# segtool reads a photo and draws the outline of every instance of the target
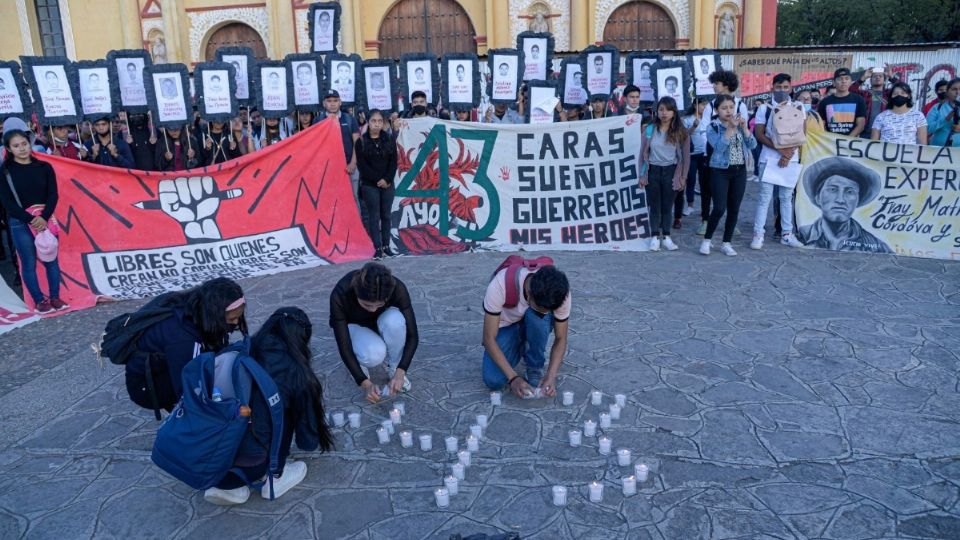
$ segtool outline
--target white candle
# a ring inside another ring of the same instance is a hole
[[[471,452],[475,452],[479,451],[479,439],[473,435],[467,436],[467,450]]]
[[[569,430],[568,434],[570,446],[575,447],[580,446],[582,441],[582,435],[581,431],[577,430]]]
[[[447,507],[449,504],[449,491],[445,488],[437,488],[435,492],[436,503],[438,507],[443,508]]]
[[[391,422],[395,425],[401,424],[401,412],[396,408],[390,410],[389,414]]]
[[[592,502],[601,502],[603,495],[603,484],[596,481],[592,481],[589,485],[589,500]]]
[[[611,452],[612,440],[608,437],[604,436],[599,438],[599,453],[602,455],[609,455]]]
[[[403,402],[397,402],[394,407],[400,412],[401,416],[406,414],[405,413],[405,403]]]
[[[631,453],[629,449],[619,449],[617,452],[618,461],[618,465],[623,466],[629,466],[631,461]]]
[[[602,393],[599,391],[592,391],[591,394],[591,403],[594,405],[601,405],[602,401]]]
[[[596,436],[596,430],[597,426],[596,422],[587,419],[584,423],[584,436],[588,437],[592,437]]]
[[[376,430],[378,438],[379,444],[385,444],[389,443],[389,438],[390,436],[386,429],[381,427]]]
[[[360,413],[353,412],[348,415],[349,423],[352,428],[359,428],[361,425],[361,417]]]
[[[482,437],[482,433],[483,429],[479,424],[474,424],[469,427],[471,428],[470,429],[471,435],[478,438]]]
[[[635,495],[637,491],[636,478],[633,476],[628,476],[623,478],[622,479],[622,492],[624,496],[630,496]]]
[[[558,507],[566,505],[567,499],[567,487],[557,485],[552,487],[553,499],[553,504]]]
[[[635,466],[635,474],[636,478],[640,483],[644,483],[647,481],[649,473],[649,469],[647,465],[643,463],[637,463]]]
[[[458,495],[458,489],[459,481],[454,475],[449,475],[444,478],[444,485],[450,496]]]
[[[616,404],[611,404],[609,407],[609,413],[612,420],[619,420],[622,408],[622,407]]]
[[[336,411],[332,413],[332,418],[334,423],[336,427],[341,427],[345,424],[345,420],[344,413],[340,411]]]
[[[453,436],[450,436],[445,438],[446,451],[450,453],[456,453],[458,449],[458,442],[457,438]]]
[[[626,403],[626,396],[623,394],[616,394],[615,397],[615,401],[618,406],[622,408],[625,407]]]
[[[490,401],[491,405],[497,406],[501,405],[502,401],[502,395],[500,391],[495,391],[490,393]]]
[[[564,391],[562,394],[562,404],[565,406],[572,406],[574,402],[574,392],[570,391]],[[557,487],[562,487],[561,485]]]
[[[419,436],[420,447],[422,451],[428,451],[432,450],[432,434],[423,434]]]
[[[387,431],[390,435],[394,434],[394,425],[392,421],[390,420],[383,420],[385,421],[381,422],[381,427]]]
[[[465,467],[469,467],[471,463],[471,452],[468,450],[463,450],[458,452],[458,458],[459,462]]]
[[[406,430],[400,431],[399,435],[400,435],[401,446],[405,448],[411,448],[413,445],[413,435],[411,431]]]
[[[481,428],[486,429],[488,424],[488,416],[484,414],[478,414],[476,417],[476,424],[480,426]]]
[[[452,475],[459,480],[463,480],[465,477],[465,467],[462,463],[454,463],[451,467]]]
[[[610,428],[611,424],[611,415],[608,413],[600,413],[600,427],[605,429]]]

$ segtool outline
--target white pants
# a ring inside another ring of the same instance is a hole
[[[388,371],[392,372],[398,365],[405,345],[406,335],[406,324],[404,316],[397,307],[389,307],[377,320],[378,333],[368,328],[354,324],[349,324],[348,329],[351,339],[353,351],[362,367],[368,369],[379,365],[386,360]]]

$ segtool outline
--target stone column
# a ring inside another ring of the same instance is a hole
[[[498,21],[499,29],[493,32],[488,29],[488,46],[492,48],[509,48],[515,46],[515,38],[510,33],[510,24],[509,26],[510,17],[508,3],[506,0],[499,0],[494,2],[495,8],[495,21]],[[491,33],[495,33],[495,39],[491,41]]]
[[[174,63],[181,62],[189,65],[191,60],[190,55],[190,51],[186,51],[182,49],[181,30],[179,23],[180,12],[177,0],[161,0],[161,6],[166,49],[168,62]],[[134,48],[141,48],[141,45]]]
[[[747,48],[760,46],[763,27],[763,4],[762,0],[745,0],[744,14],[741,18],[742,29],[737,29],[743,37],[742,47]]]
[[[714,0],[701,0],[700,5],[700,12],[696,14],[700,22],[700,31],[699,42],[694,44],[694,48],[712,48],[716,47],[716,27],[717,23],[716,14],[716,5]]]
[[[485,27],[484,31],[485,39],[485,47],[488,50],[494,48],[495,38],[496,19],[495,16],[495,0],[485,0]],[[486,50],[481,50],[478,46],[478,54],[486,54]]]
[[[142,31],[139,16],[139,8],[137,0],[119,0],[119,5],[120,23],[122,35],[123,48],[130,49],[138,49],[142,47]]]
[[[570,50],[574,51],[581,50],[594,42],[589,37],[593,31],[593,27],[590,22],[592,10],[590,8],[588,0],[571,0],[570,10],[571,18],[569,26],[570,36]]]

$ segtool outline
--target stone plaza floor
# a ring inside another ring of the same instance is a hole
[[[360,263],[280,274],[243,281],[254,328],[280,305],[302,306],[314,320],[314,367],[324,384],[327,410],[362,411],[362,427],[336,430],[337,450],[328,454],[293,452],[310,467],[305,482],[274,503],[253,495],[247,505],[218,508],[150,463],[150,450],[158,422],[127,400],[120,366],[98,364],[91,349],[108,319],[143,302],[111,304],[30,325],[0,339],[0,538],[244,538],[401,540],[514,531],[529,539],[833,538],[960,538],[960,264],[955,262],[791,249],[772,242],[760,253],[747,248],[749,224],[736,242],[740,257],[699,256],[692,216],[678,238],[681,251],[653,253],[551,252],[573,285],[570,349],[561,371],[559,389],[575,391],[575,406],[565,407],[557,400],[524,401],[505,395],[502,406],[493,407],[480,380],[482,294],[491,271],[505,255],[496,253],[400,258],[386,262],[412,291],[422,341],[409,373],[414,389],[402,397],[407,411],[401,427],[433,435],[434,450],[403,449],[395,436],[387,446],[378,445],[375,430],[393,403],[367,405],[339,359],[327,320],[329,291],[340,276]],[[634,497],[620,495],[620,476],[632,470],[598,454],[596,438],[575,449],[567,443],[567,430],[600,413],[587,396],[590,389],[602,390],[604,411],[617,392],[627,394],[627,408],[606,434],[654,471]],[[462,441],[478,413],[489,414],[490,424],[449,508],[437,509],[433,494],[454,461],[444,450],[442,438],[453,433]],[[587,484],[596,479],[605,485],[602,503],[588,502]],[[552,506],[551,485],[568,487],[568,505]]]

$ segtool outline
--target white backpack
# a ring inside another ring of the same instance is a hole
[[[773,127],[768,134],[777,149],[800,146],[806,142],[805,126],[806,116],[802,103],[790,100],[772,107],[767,124]]]

